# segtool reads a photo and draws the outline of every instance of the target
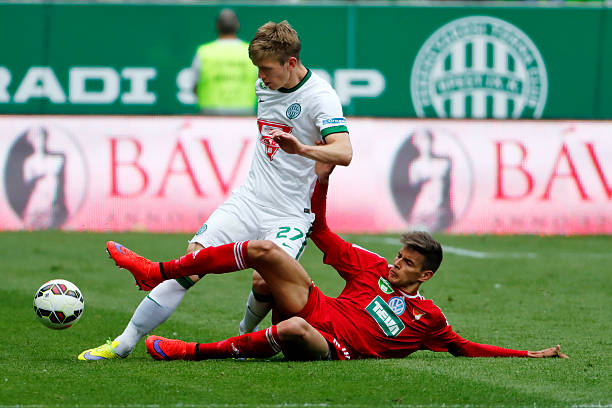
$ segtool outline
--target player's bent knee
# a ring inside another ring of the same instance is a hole
[[[302,318],[300,317],[292,317],[279,323],[277,326],[278,333],[282,340],[292,340],[301,339],[305,337],[308,331],[313,327]]]
[[[204,246],[198,243],[194,242],[190,243],[189,243],[187,248],[186,250],[186,254],[189,254],[204,248]]]
[[[267,240],[255,240],[249,241],[248,248],[248,256],[249,260],[253,263],[269,260],[276,256],[282,252],[285,253],[274,242]]]
[[[204,248],[204,246],[198,243],[192,242],[194,243],[189,243],[187,248],[186,250],[186,254],[190,254],[194,252]],[[193,283],[195,283],[201,279],[201,277],[197,275],[192,275],[188,277]]]
[[[257,271],[253,271],[252,287],[254,291],[255,292],[259,294],[270,294],[270,290],[266,282]]]

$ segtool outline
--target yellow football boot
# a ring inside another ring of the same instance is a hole
[[[116,341],[112,341],[109,339],[106,343],[95,348],[89,349],[84,351],[78,355],[78,360],[102,360],[117,359],[124,358],[115,352],[115,348],[119,343]]]

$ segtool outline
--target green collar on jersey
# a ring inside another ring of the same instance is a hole
[[[301,81],[295,86],[289,89],[285,88],[279,88],[278,91],[284,93],[289,93],[293,92],[297,90],[305,84],[307,80],[311,77],[312,73],[307,67],[307,73]]]

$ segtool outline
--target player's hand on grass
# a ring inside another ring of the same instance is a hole
[[[560,352],[560,345],[555,345],[557,346],[537,351],[528,351],[528,357],[535,358],[569,358],[568,356]]]
[[[282,150],[290,154],[299,154],[302,148],[302,144],[298,140],[296,137],[279,129],[273,129],[269,131],[269,134]]]

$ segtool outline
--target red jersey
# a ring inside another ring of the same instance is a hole
[[[525,356],[527,352],[477,344],[464,339],[453,331],[439,307],[419,294],[409,294],[391,285],[388,280],[389,266],[385,258],[377,254],[345,241],[328,229],[325,220],[325,200],[326,188],[317,184],[312,200],[316,217],[311,238],[324,254],[324,262],[334,267],[346,282],[346,286],[338,297],[334,298],[323,295],[313,284],[307,305],[299,314],[336,346],[339,358],[345,359],[368,358],[402,358],[418,350],[447,351],[455,355],[472,356]]]

